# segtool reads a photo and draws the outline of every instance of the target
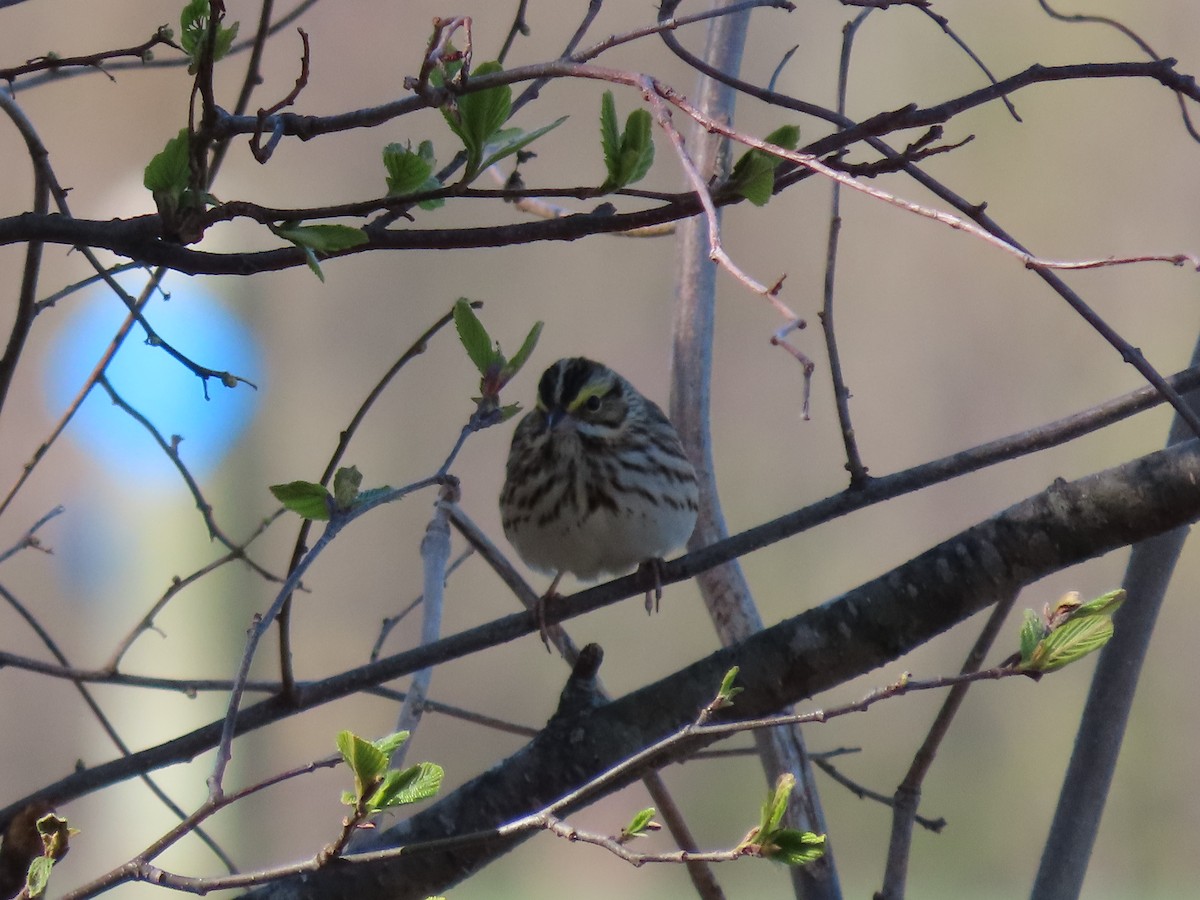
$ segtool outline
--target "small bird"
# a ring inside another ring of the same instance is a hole
[[[645,562],[657,567],[664,555],[686,543],[695,525],[699,501],[696,477],[675,429],[660,408],[613,370],[588,358],[562,358],[547,369],[539,380],[536,408],[523,417],[514,432],[500,504],[504,532],[522,559],[532,568],[555,578],[542,601],[553,595],[561,576],[568,572],[583,580],[624,573]]]

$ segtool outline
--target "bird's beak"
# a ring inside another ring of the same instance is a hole
[[[565,411],[559,407],[554,407],[546,410],[545,414],[546,426],[546,431],[551,431],[555,429],[558,424],[562,421],[565,415]]]

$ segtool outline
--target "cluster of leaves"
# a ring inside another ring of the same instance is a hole
[[[446,122],[462,143],[466,154],[466,162],[463,180],[467,184],[492,165],[518,152],[532,142],[560,125],[568,117],[564,116],[547,125],[527,132],[519,128],[503,128],[512,112],[512,93],[510,85],[504,84],[483,90],[459,95],[440,109]],[[455,62],[448,65],[445,72],[436,69],[431,74],[431,83],[439,87],[460,71],[461,63]],[[500,63],[492,61],[482,64],[474,70],[472,78],[502,72]]]
[[[389,196],[402,196],[436,190],[443,185],[433,173],[436,163],[432,142],[424,139],[416,151],[412,150],[410,142],[404,144],[394,143],[388,144],[383,151],[383,160],[387,174],[386,179]],[[444,198],[429,198],[417,202],[419,207],[426,210],[436,209],[444,204]]]
[[[628,825],[623,828],[617,842],[624,843],[634,838],[648,837],[652,833],[661,830],[662,825],[653,818],[656,812],[655,808],[646,808],[635,814]]]
[[[655,151],[651,131],[651,116],[647,110],[638,107],[628,115],[623,132],[618,132],[614,97],[611,91],[605,91],[602,99],[600,120],[602,149],[608,176],[600,188],[604,192],[613,191],[639,181],[647,174],[653,163]]]
[[[389,761],[391,754],[408,740],[409,732],[398,732],[375,741],[369,741],[345,729],[338,734],[336,743],[339,751],[354,777],[354,789],[342,793],[342,802],[354,808],[356,819],[365,819],[401,805],[409,805],[435,796],[440,788],[444,773],[443,769],[434,763],[424,762],[402,769],[389,769]]]
[[[460,297],[453,309],[454,322],[460,339],[469,357],[480,373],[480,397],[473,398],[481,410],[500,410],[499,422],[509,419],[519,411],[520,404],[499,405],[499,392],[522,368],[532,353],[538,341],[543,325],[540,320],[534,324],[516,354],[510,359],[506,358],[498,342],[493,340],[467,300]]]
[[[728,187],[758,207],[765,205],[773,194],[776,172],[782,161],[777,157],[754,147],[741,156],[735,164],[728,180]],[[794,150],[798,144],[800,136],[799,127],[787,124],[766,135],[765,142],[789,150]]]
[[[1077,592],[1068,592],[1052,607],[1047,606],[1042,616],[1027,609],[1021,631],[1019,668],[1026,673],[1039,674],[1057,670],[1103,647],[1114,634],[1112,616],[1125,600],[1126,591],[1117,589],[1084,604]]]
[[[202,210],[206,205],[216,202],[210,193],[193,189],[191,182],[190,146],[191,136],[188,129],[184,128],[168,141],[163,150],[154,156],[144,171],[143,184],[151,192],[160,215],[167,221],[173,221],[184,211]]]
[[[504,84],[476,91],[454,93],[439,111],[462,145],[465,161],[462,184],[468,184],[487,168],[520,151],[564,122],[566,116],[531,131],[505,126],[512,112],[512,89]],[[655,153],[650,112],[639,107],[628,114],[623,129],[619,129],[613,93],[607,90],[602,97],[600,120],[601,146],[607,175],[599,190],[610,193],[643,179],[653,164]],[[144,184],[153,194],[159,213],[168,221],[175,221],[181,212],[200,210],[217,202],[210,194],[194,187],[190,173],[191,134],[184,128],[151,161],[144,172]],[[433,142],[423,139],[414,150],[411,142],[387,144],[382,153],[388,197],[426,194],[441,188]],[[369,239],[361,228],[338,224],[305,225],[290,221],[268,226],[273,233],[302,250],[307,266],[324,282],[320,258],[363,245]],[[214,62],[227,54],[238,32],[238,24],[211,23],[209,0],[189,0],[181,15],[181,43],[194,74],[212,36],[211,56]],[[754,148],[739,159],[728,180],[728,187],[757,205],[766,204],[772,193],[779,159]],[[465,83],[461,60],[455,60],[430,73],[430,83],[436,87]],[[766,137],[767,142],[793,150],[799,141],[799,128],[784,125]],[[472,79],[501,72],[503,66],[493,61],[476,67]],[[415,202],[420,209],[433,210],[445,204],[443,197],[425,197]]]
[[[363,477],[355,465],[337,469],[333,481],[334,486],[332,493],[322,484],[300,480],[269,486],[270,491],[283,506],[307,519],[327,521],[335,515],[350,511],[356,504],[368,502],[384,492],[391,490],[390,486],[383,486],[365,491],[359,490]]]
[[[31,861],[27,874],[24,895],[30,898],[38,898],[44,896],[53,867],[69,850],[69,837],[79,833],[77,829],[69,827],[67,820],[55,814],[51,813],[40,817],[36,823],[37,832],[41,839],[43,851]]]
[[[795,786],[796,777],[788,772],[780,776],[762,808],[759,824],[751,830],[738,846],[738,851],[750,855],[758,856],[788,865],[805,865],[824,856],[825,836],[784,827],[780,824],[787,809],[790,795]]]
[[[210,26],[210,0],[189,0],[181,14],[181,31],[180,44],[190,60],[189,74],[196,74],[208,37]],[[217,22],[211,54],[214,63],[227,55],[238,33],[239,23],[235,22],[227,27]]]

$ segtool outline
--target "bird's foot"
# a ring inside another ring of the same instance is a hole
[[[645,608],[648,615],[658,612],[663,592],[662,585],[662,567],[665,561],[659,557],[644,561],[639,567],[638,572],[644,582],[647,578],[651,579],[650,584],[646,591],[645,600]]]
[[[546,618],[547,605],[549,601],[558,599],[562,596],[556,591],[562,576],[560,572],[553,580],[550,586],[544,594],[535,601],[531,611],[539,628],[539,634],[547,652],[553,653],[549,635],[549,628]]]

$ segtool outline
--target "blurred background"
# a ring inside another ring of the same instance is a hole
[[[606,361],[665,407],[675,239],[601,238],[491,250],[368,254],[324,263],[324,284],[305,268],[247,278],[173,276],[146,316],[199,363],[248,377],[259,389],[206,387],[132,335],[113,385],[179,444],[224,532],[241,541],[276,508],[268,484],[318,477],[354,409],[387,368],[460,295],[484,301],[481,318],[511,353],[535,319],[547,323],[534,359],[509,390],[528,407],[539,371],[562,355],[585,354]],[[1047,422],[1139,386],[1137,374],[1014,258],[943,226],[852,193],[844,195],[836,320],[863,461],[879,476]],[[925,166],[1040,255],[1057,259],[1199,250],[1200,146],[1186,135],[1174,96],[1149,80],[1110,79],[1032,86],[1013,95],[1021,124],[995,102],[952,120],[946,140],[977,139]],[[219,556],[184,484],[149,437],[96,395],[50,451],[0,521],[1,549],[56,504],[67,508],[39,534],[52,555],[26,551],[3,565],[0,576],[81,668],[98,666],[168,586]],[[766,302],[720,275],[713,392],[716,466],[731,531],[757,524],[843,489],[844,461],[817,322],[831,189],[815,177],[758,210],[745,204],[725,212],[725,247],[743,268],[767,283],[787,273],[784,300],[812,323],[796,340],[817,362],[812,421],[801,421],[797,366],[767,342],[780,320]],[[912,897],[1019,898],[1031,885],[1093,665],[1087,661],[1035,684],[1018,679],[975,687],[926,785],[922,813],[950,822],[943,834],[917,833],[909,881]],[[1193,896],[1200,879],[1195,662],[1197,550],[1188,547],[1152,647],[1084,894],[1094,898]],[[776,622],[848,590],[1060,478],[1075,478],[1163,446],[1170,416],[1159,410],[1060,448],[857,513],[742,560],[767,624]],[[79,217],[105,219],[154,211],[141,170],[186,121],[191,80],[182,67],[90,73],[16,91]],[[419,542],[434,499],[428,492],[379,510],[348,529],[309,574],[293,615],[297,677],[321,678],[366,661],[381,623],[420,594]],[[473,15],[476,62],[496,55],[518,3],[319,3],[299,21],[312,38],[312,73],[295,109],[321,116],[401,97],[403,77],[417,72],[433,15]],[[362,131],[281,145],[265,167],[237,140],[215,187],[217,197],[292,208],[376,197],[386,192],[380,151],[388,142],[431,139],[442,162],[457,144],[436,111]],[[437,469],[470,411],[478,376],[448,329],[385,392],[346,455],[372,485],[409,483]],[[0,426],[0,490],[14,483],[88,375],[123,314],[112,294],[93,289],[68,296],[38,318]],[[253,614],[269,605],[274,590],[240,566],[225,566],[178,595],[126,658],[123,671],[179,677],[232,677]],[[858,34],[849,90],[849,116],[951,99],[987,83],[977,67],[927,18],[911,8],[875,13]],[[69,684],[7,670],[0,681],[3,803],[116,754]],[[1067,281],[1164,374],[1186,367],[1200,322],[1196,273],[1149,264],[1068,274]],[[614,695],[645,685],[717,646],[695,588],[675,585],[649,621],[638,598],[568,624],[574,639],[604,646],[603,681]],[[690,888],[682,868],[632,868],[599,850],[539,837],[450,893],[454,898],[552,897],[564,882],[580,898],[683,896]],[[1111,28],[1053,22],[1035,5],[944,0],[935,7],[1000,78],[1039,64],[1141,60],[1138,49]],[[246,869],[309,857],[337,834],[345,771],[295,780],[215,818],[211,829]],[[0,10],[0,67],[53,51],[65,56],[135,45],[178,17],[178,3],[29,1]],[[436,670],[432,698],[536,728],[551,714],[568,670],[532,636]],[[754,14],[742,76],[761,85],[793,45],[778,90],[832,107],[845,8],[828,2]],[[890,795],[943,698],[932,694],[902,698],[807,731],[811,749],[862,748],[836,762],[845,775]],[[82,832],[53,878],[57,893],[129,859],[174,822],[139,783],[131,782],[63,810]],[[514,123],[530,130],[568,113],[567,123],[537,142],[523,176],[531,187],[599,184],[605,175],[596,132],[602,84],[552,82]],[[393,730],[397,708],[381,700],[355,697],[238,741],[230,784],[241,785],[330,753],[339,728],[375,737]],[[665,771],[703,847],[731,847],[755,821],[765,785],[755,759],[695,762]],[[890,813],[822,779],[823,799],[847,897],[867,897],[881,882]],[[109,688],[95,691],[132,747],[148,747],[221,715],[227,698]],[[442,764],[450,790],[518,748],[523,740],[429,713],[408,756]],[[1188,74],[1200,70],[1200,5],[1109,0],[1068,10],[1117,16]],[[496,504],[511,425],[473,436],[457,464],[466,512],[502,542]],[[925,678],[957,671],[981,623],[973,620],[894,665],[814,700],[823,707],[856,698],[906,671]],[[450,578],[444,620],[449,634],[515,611],[515,601],[475,558]],[[1056,575],[1025,592],[994,662],[1014,649],[1020,613],[1076,589],[1089,598],[1119,585],[1123,551]],[[532,3],[508,66],[554,58],[576,28],[585,4]],[[0,129],[0,216],[28,210],[33,182],[21,137],[7,121]],[[650,38],[606,53],[603,65],[651,73],[687,94],[696,78]],[[286,95],[299,71],[300,39],[291,27],[269,42],[253,109]],[[781,868],[745,862],[718,869],[730,897],[784,896],[790,889]],[[519,221],[513,207],[461,201],[419,216],[415,228]],[[648,800],[632,788],[578,815],[577,826],[614,833]],[[212,754],[155,775],[186,809],[203,800]],[[825,133],[820,124],[742,99],[737,124],[756,135],[798,121],[803,143]],[[252,545],[251,556],[274,573],[284,571],[299,522],[285,516]],[[82,255],[47,246],[39,297],[91,275]],[[235,222],[209,231],[203,248],[226,252],[279,245],[264,228]],[[651,4],[606,3],[592,40],[653,22]],[[10,609],[0,611],[4,650],[42,657],[39,641]],[[189,874],[218,874],[219,864],[194,842],[169,852],[162,865]],[[684,179],[660,134],[657,163],[642,187],[677,191]],[[245,67],[241,56],[217,66],[218,101],[231,108]],[[0,247],[0,284],[15,298],[25,249]],[[251,35],[260,5],[228,0],[228,17]],[[387,653],[413,645],[420,623],[412,615],[388,637]],[[874,183],[918,203],[932,200],[907,180],[889,176]],[[260,649],[255,675],[276,678],[274,639]],[[633,90],[615,90],[621,119],[641,100]],[[678,33],[700,53],[703,25]],[[118,896],[149,896],[152,887],[122,887]]]

